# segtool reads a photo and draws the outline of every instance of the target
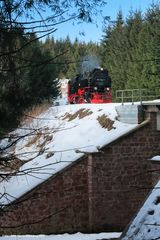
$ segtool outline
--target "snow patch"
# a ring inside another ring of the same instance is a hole
[[[97,152],[104,146],[137,127],[137,124],[128,124],[117,121],[117,113],[115,109],[116,106],[121,105],[118,103],[112,103],[108,104],[83,104],[55,106],[50,108],[45,112],[39,116],[33,119],[32,123],[25,124],[11,133],[9,138],[3,139],[0,144],[0,148],[6,147],[5,156],[12,155],[24,163],[20,166],[19,171],[8,179],[1,181],[0,186],[0,192],[2,197],[0,197],[0,204],[7,204],[21,196],[64,168],[86,154]],[[14,147],[6,148],[13,143]]]
[[[13,236],[8,236],[0,237],[0,240],[20,240],[18,239],[29,240],[33,239],[42,240],[95,240],[117,238],[119,237],[121,233],[103,233],[91,234],[87,234],[79,233],[71,234],[65,233],[67,234],[50,235],[49,236],[43,235],[31,235],[17,236],[19,235]]]

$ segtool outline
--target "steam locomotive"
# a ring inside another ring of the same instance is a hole
[[[89,103],[108,103],[112,102],[111,89],[111,79],[108,73],[107,69],[97,68],[96,67],[93,71],[84,73],[85,74],[77,74],[76,77],[68,82],[68,101],[70,104]]]

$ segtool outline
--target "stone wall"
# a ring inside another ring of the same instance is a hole
[[[42,233],[44,234],[70,232],[71,233],[79,231],[84,232],[91,232],[121,230],[127,225],[142,203],[150,190],[159,177],[159,172],[154,170],[159,169],[160,165],[152,164],[148,159],[160,153],[160,131],[156,131],[156,112],[147,113],[147,118],[150,117],[150,122],[148,122],[135,131],[118,139],[102,149],[102,152],[93,154],[76,162],[36,188],[32,191],[19,199],[6,209],[0,218],[0,233],[7,234],[37,234]]]
[[[91,213],[92,211],[92,224],[91,228],[93,231],[122,230],[127,225],[134,215],[159,177],[159,173],[160,165],[151,163],[150,158],[160,154],[160,132],[156,130],[156,113],[151,113],[151,117],[150,122],[146,123],[146,124],[130,134],[119,139],[103,149],[102,153],[95,154],[90,161],[90,165],[92,165],[91,175],[89,180],[92,187],[92,192],[90,197],[90,201],[92,206]]]
[[[0,233],[3,234],[48,234],[54,233],[73,232],[81,231],[84,232],[88,230],[88,176],[86,164],[84,159],[83,159],[70,167],[61,172],[56,176],[51,178],[36,188],[32,191],[13,203],[10,207],[6,208],[0,218]]]

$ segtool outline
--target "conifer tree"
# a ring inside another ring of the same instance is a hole
[[[151,5],[143,18],[140,11],[131,11],[129,15],[125,21],[123,21],[120,12],[117,17],[116,23],[106,29],[105,36],[104,34],[102,43],[103,49],[103,54],[102,56],[104,67],[107,67],[110,73],[112,80],[112,90],[125,89],[147,89],[144,93],[147,96],[155,94],[155,89],[159,89],[159,81],[160,67],[159,63],[160,55],[160,50],[159,46],[160,38],[160,8],[159,4]],[[153,89],[154,93],[150,93]],[[113,90],[113,97],[115,92]]]
[[[119,12],[117,16],[116,22],[113,26],[109,26],[106,30],[103,42],[103,57],[102,55],[103,62],[103,66],[107,68],[111,76],[112,82],[112,87],[113,97],[116,90],[124,88],[126,81],[126,76],[125,72],[126,66],[126,48],[124,32],[123,23],[124,25],[123,16],[121,12]]]

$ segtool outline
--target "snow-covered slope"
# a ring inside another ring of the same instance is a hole
[[[0,203],[7,204],[19,197],[70,164],[88,152],[96,152],[105,145],[116,139],[136,127],[136,125],[122,123],[116,120],[117,114],[114,107],[120,104],[95,104],[68,105],[56,107],[52,107],[32,121],[23,125],[11,134],[10,139],[7,138],[0,142],[0,147],[3,148],[16,140],[16,145],[6,149],[6,156],[15,156],[17,161],[21,160],[19,171],[14,175],[8,179],[0,182],[0,191],[1,195],[0,199]]]
[[[70,234],[64,233],[66,234],[48,235],[26,235],[6,236],[0,237],[0,240],[105,240],[117,239],[120,235],[122,233],[104,233],[88,234],[80,233]]]
[[[147,199],[135,218],[134,219],[129,228],[124,238],[121,239],[126,240],[152,240],[150,239],[156,240],[160,239],[160,181],[159,181],[152,191],[150,195]]]

